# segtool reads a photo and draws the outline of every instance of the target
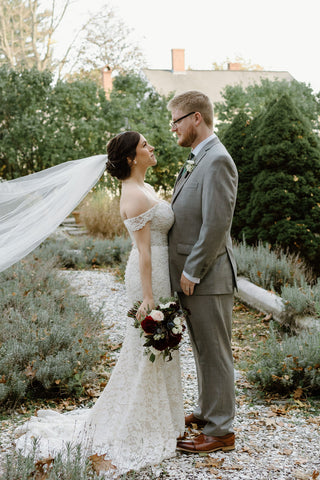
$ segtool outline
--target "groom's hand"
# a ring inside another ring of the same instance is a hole
[[[185,277],[183,273],[182,273],[181,277],[180,282],[181,287],[184,294],[189,296],[193,294],[194,293],[194,289],[195,283],[189,280]]]

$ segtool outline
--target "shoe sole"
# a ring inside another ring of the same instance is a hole
[[[218,447],[213,449],[207,450],[191,450],[180,447],[175,448],[177,449],[177,450],[189,453],[211,453],[220,450],[227,452],[225,451],[231,451],[235,449],[235,447],[234,445],[232,446]]]

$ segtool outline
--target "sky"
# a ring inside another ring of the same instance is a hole
[[[204,70],[212,68],[213,62],[221,63],[227,60],[235,61],[237,56],[242,57],[245,61],[261,65],[264,70],[287,71],[297,80],[311,85],[315,92],[320,92],[320,37],[319,32],[320,0],[229,0],[112,0],[74,0],[56,37],[57,47],[65,45],[71,37],[73,32],[87,19],[90,13],[97,13],[105,4],[112,5],[117,16],[132,30],[132,37],[144,54],[149,68],[160,69],[171,69],[171,48],[185,48],[185,60],[186,68]]]

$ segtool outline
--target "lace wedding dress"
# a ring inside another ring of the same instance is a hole
[[[117,467],[114,474],[118,475],[132,469],[136,470],[151,464],[156,464],[169,457],[175,455],[177,437],[184,433],[184,421],[179,352],[175,351],[173,361],[165,362],[162,356],[157,357],[153,364],[144,353],[143,340],[138,329],[132,327],[133,319],[128,317],[126,334],[118,361],[107,386],[92,409],[82,409],[62,414],[49,410],[40,410],[37,415],[17,429],[20,436],[16,441],[16,448],[21,450],[26,454],[32,449],[33,438],[38,437],[37,457],[52,455],[66,450],[66,443],[81,444],[87,455],[97,454],[102,455]],[[126,220],[125,224],[133,241],[133,245],[127,265],[125,279],[129,305],[143,298],[139,272],[139,257],[132,232],[140,229],[150,221],[152,260],[152,287],[156,303],[161,297],[170,297],[170,289],[167,242],[167,234],[173,222],[173,213],[169,204],[161,201],[142,215]],[[113,475],[109,472],[106,477]]]

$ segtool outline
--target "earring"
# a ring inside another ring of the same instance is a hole
[[[133,162],[136,166],[137,163],[135,159]]]

